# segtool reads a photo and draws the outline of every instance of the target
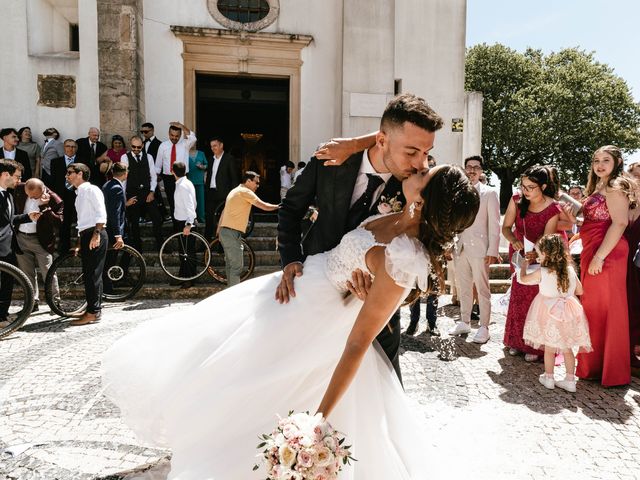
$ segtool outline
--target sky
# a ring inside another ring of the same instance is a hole
[[[592,53],[599,62],[608,64],[630,86],[636,102],[640,102],[640,16],[640,0],[539,0],[535,2],[524,0],[467,0],[467,47],[482,43],[492,44],[500,43],[521,52],[530,47],[541,50],[546,53],[558,51],[564,48],[577,47]],[[640,161],[640,150],[626,158],[627,162]]]

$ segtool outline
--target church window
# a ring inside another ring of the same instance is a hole
[[[242,23],[249,23],[261,20],[268,15],[270,8],[269,3],[265,0],[218,0],[218,9],[224,16],[230,20]]]

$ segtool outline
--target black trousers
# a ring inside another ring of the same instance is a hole
[[[170,215],[174,220],[174,205],[175,183],[175,178],[171,175],[166,175],[161,175],[163,182],[165,191],[169,205]]]
[[[196,272],[194,263],[187,258],[195,258],[195,241],[193,236],[189,235],[190,236],[183,236],[183,242],[181,243],[179,276],[183,278],[193,276]],[[186,222],[175,220],[173,222],[174,232],[180,232],[184,229]],[[195,227],[192,226],[191,231],[195,231]]]
[[[225,202],[226,198],[219,189],[210,188],[205,184],[205,237],[209,240],[213,239],[217,226],[217,221],[220,219],[214,216],[215,212],[219,205]]]
[[[74,190],[65,190],[62,194],[62,199],[64,203],[64,210],[63,221],[59,233],[60,237],[59,242],[59,253],[62,254],[66,253],[71,247],[71,237],[73,229],[73,223],[75,223],[77,219],[77,213],[75,207],[75,203],[76,195]]]
[[[108,246],[108,237],[107,233],[104,229],[100,231],[100,245],[94,249],[90,249],[89,246],[94,231],[93,227],[80,232],[80,248],[87,308],[87,313],[97,313],[101,311],[101,307],[103,290],[103,274]]]
[[[129,230],[128,241],[131,246],[140,252],[143,252],[140,230],[139,220],[147,215],[152,222],[156,248],[158,251],[162,243],[162,226],[163,220],[155,199],[151,202],[146,202],[146,195],[137,196],[137,202],[126,208],[126,214]],[[132,198],[128,194],[127,199]]]
[[[426,309],[426,319],[427,319],[429,328],[432,329],[436,327],[437,317],[438,300],[438,296],[432,294],[427,296]],[[418,300],[412,304],[410,308],[410,318],[412,323],[416,323],[419,321],[420,313],[420,300]]]
[[[2,272],[0,275],[0,321],[6,320],[11,302],[14,282],[14,277],[6,273]],[[11,264],[15,266],[17,262],[15,254],[12,252],[6,256],[0,256],[0,260]]]
[[[389,359],[401,383],[402,383],[402,377],[400,369],[399,358],[400,342],[401,338],[400,331],[400,310],[397,310],[392,316],[389,322],[378,335],[376,339]]]

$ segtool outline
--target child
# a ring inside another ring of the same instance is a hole
[[[535,247],[541,267],[531,273],[527,273],[528,260],[524,260],[518,275],[522,284],[539,284],[539,293],[534,299],[528,311],[523,333],[524,342],[536,348],[544,349],[544,363],[545,371],[539,378],[540,383],[550,390],[556,386],[570,392],[576,392],[574,348],[591,351],[588,323],[582,306],[575,295],[581,295],[583,290],[572,263],[564,241],[558,234],[550,234],[540,238]],[[563,352],[566,369],[566,376],[564,380],[554,381],[554,358],[557,351]]]

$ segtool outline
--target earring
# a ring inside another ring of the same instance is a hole
[[[413,219],[415,215],[416,205],[415,201],[414,203],[413,201],[409,206],[408,208],[410,217],[411,218]]]

